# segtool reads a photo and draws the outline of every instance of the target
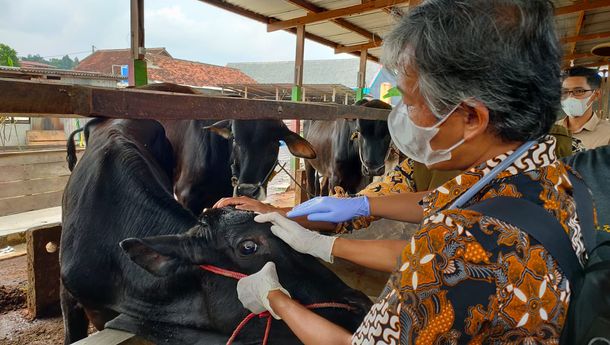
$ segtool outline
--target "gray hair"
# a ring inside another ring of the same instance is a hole
[[[561,51],[554,27],[552,2],[546,0],[429,0],[405,14],[394,30],[384,39],[384,66],[399,73],[405,73],[408,64],[418,72],[418,88],[433,113],[439,117],[458,104],[475,100],[482,102],[490,110],[490,127],[505,141],[522,141],[535,139],[547,133],[555,121],[561,98],[561,71],[560,67]]]

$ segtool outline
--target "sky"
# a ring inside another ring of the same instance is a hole
[[[145,0],[145,47],[164,47],[176,58],[221,65],[231,62],[268,61],[293,61],[295,53],[295,35],[283,31],[267,33],[263,24],[195,0]],[[128,48],[130,44],[129,0],[53,0],[0,0],[0,42],[8,45],[17,51],[18,55],[39,54],[45,58],[61,57],[67,54],[72,58],[77,57],[81,60],[91,53],[92,45],[97,49]],[[335,55],[331,48],[306,40],[305,59],[319,59],[352,58],[346,54]]]

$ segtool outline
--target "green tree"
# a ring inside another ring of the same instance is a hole
[[[21,60],[24,61],[29,61],[43,63],[47,64],[50,63],[38,54],[33,55],[29,53],[27,57],[21,57]]]
[[[16,51],[9,46],[4,44],[0,43],[0,65],[9,66],[19,66],[19,59],[18,59]]]
[[[52,58],[48,63],[60,69],[65,69],[70,70],[74,68],[75,64],[73,60],[67,55],[66,55],[61,58],[62,59]]]

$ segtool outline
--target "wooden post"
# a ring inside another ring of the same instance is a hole
[[[294,101],[304,101],[303,80],[304,52],[305,25],[302,25],[297,26],[296,39],[295,65],[294,72],[294,82],[291,100]],[[300,162],[299,158],[293,157],[291,160],[291,168],[290,170],[292,174],[296,174],[296,172],[300,167]],[[294,120],[294,131],[298,134],[300,134],[300,120]],[[291,184],[295,185],[292,181]]]
[[[335,103],[336,101],[336,88],[333,87],[332,92],[332,102]]]
[[[366,93],[366,76],[367,54],[367,49],[362,49],[360,56],[360,62],[358,76],[356,95],[356,101],[363,99]]]
[[[295,205],[298,205],[308,200],[308,196],[307,191],[306,189],[305,190],[296,185],[295,188]],[[306,188],[307,184],[306,177],[306,171],[303,169],[299,169],[296,171],[295,178],[299,184],[305,188]]]
[[[147,84],[147,69],[145,57],[144,20],[144,0],[131,0],[131,44],[132,66],[130,73],[130,85],[140,86]]]
[[[244,89],[244,98],[246,98],[247,100],[248,96],[248,88],[247,85]]]
[[[275,95],[276,93],[275,100],[278,101],[280,100],[279,95],[279,89],[277,86],[275,89]]]
[[[59,297],[59,282],[60,278],[59,257],[59,245],[61,233],[61,226],[58,222],[30,229],[26,233],[28,277],[28,283],[27,304],[30,317],[35,318],[42,316],[55,315],[60,312]]]

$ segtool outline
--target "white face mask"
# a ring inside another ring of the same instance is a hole
[[[594,95],[590,95],[590,96],[584,99],[577,99],[573,97],[569,97],[561,101],[562,108],[566,115],[570,117],[579,117],[583,116],[586,111],[593,105],[588,103],[593,96]]]
[[[440,121],[431,127],[422,127],[417,125],[410,119],[408,107],[401,101],[392,111],[388,118],[388,127],[392,140],[400,151],[412,159],[428,166],[451,159],[451,151],[464,143],[465,139],[461,139],[459,142],[447,149],[435,150],[431,148],[431,141],[439,131],[439,127],[457,110],[460,104],[454,108]]]

